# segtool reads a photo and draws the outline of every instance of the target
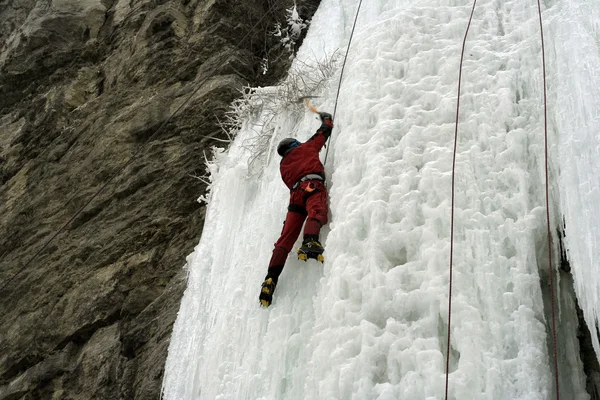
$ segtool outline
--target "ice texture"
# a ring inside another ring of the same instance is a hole
[[[450,399],[546,400],[554,396],[553,372],[539,270],[547,267],[547,238],[544,189],[544,137],[542,61],[536,0],[486,1],[477,5],[465,52],[457,150],[451,348],[447,349],[452,154],[460,51],[472,4],[471,0],[364,0],[344,73],[326,167],[330,197],[330,223],[320,231],[326,259],[325,264],[298,261],[291,253],[268,310],[258,307],[258,293],[287,208],[288,191],[280,179],[275,144],[285,137],[309,138],[320,124],[314,113],[282,109],[262,120],[271,120],[272,132],[264,132],[249,118],[227,152],[219,154],[212,168],[212,187],[202,239],[188,260],[189,280],[174,329],[165,372],[164,395],[166,399],[272,400],[326,399],[431,400],[444,398],[445,356],[450,350]],[[544,2],[548,61],[551,168],[553,183],[552,230],[560,207],[566,210],[567,232],[578,292],[583,297],[587,319],[597,319],[599,278],[592,263],[600,249],[595,222],[599,218],[597,169],[599,96],[598,3],[574,0]],[[346,51],[358,0],[322,0],[295,61],[296,70]],[[320,110],[333,112],[341,69],[340,61],[336,72],[314,102]],[[256,160],[248,145],[271,133],[268,152],[258,174],[248,166]],[[575,376],[563,389],[569,399],[588,399],[581,375]]]

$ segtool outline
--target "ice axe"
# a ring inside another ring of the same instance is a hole
[[[304,103],[310,111],[315,112],[313,113],[319,114],[320,112],[310,103],[310,99],[321,97],[319,96],[303,96],[298,99],[298,102],[304,102]]]

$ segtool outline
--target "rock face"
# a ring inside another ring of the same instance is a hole
[[[195,200],[206,190],[203,182],[190,176],[203,173],[204,151],[226,137],[216,123],[243,86],[272,84],[282,77],[289,65],[287,52],[269,32],[277,21],[285,23],[285,12],[294,2],[223,0],[0,0],[0,399],[155,399],[159,396],[169,337],[185,284],[185,256],[191,252],[202,231],[204,206]],[[301,17],[311,18],[319,0],[297,1]],[[270,69],[265,75],[260,67],[264,58],[270,59]]]

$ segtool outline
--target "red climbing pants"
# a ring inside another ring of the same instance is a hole
[[[311,180],[300,183],[297,188],[292,190],[290,194],[290,202],[281,235],[277,241],[269,264],[269,274],[278,277],[282,270],[288,254],[292,249],[300,233],[306,218],[306,223],[304,227],[304,237],[309,236],[314,236],[318,237],[321,226],[327,223],[328,203],[328,197],[326,188],[323,181],[318,180]]]

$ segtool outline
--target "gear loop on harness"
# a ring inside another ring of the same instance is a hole
[[[301,178],[292,186],[292,190],[294,190],[298,188],[303,182],[310,180],[316,180],[324,182],[325,180],[321,174],[313,173],[315,174],[309,174]]]

